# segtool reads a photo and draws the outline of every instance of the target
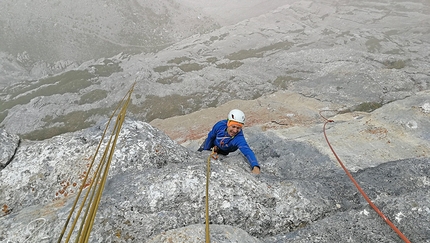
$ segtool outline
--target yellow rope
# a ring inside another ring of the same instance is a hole
[[[109,156],[103,173],[102,180],[97,192],[95,201],[93,201],[92,206],[90,211],[90,215],[89,220],[86,220],[84,230],[85,228],[84,234],[84,238],[81,234],[80,242],[88,242],[91,230],[93,226],[98,207],[100,202],[103,190],[107,180],[108,172],[114,152],[117,140],[119,136],[122,125],[123,124],[127,108],[129,103],[130,97],[129,97],[126,103],[123,107],[120,113],[117,118],[114,131],[115,133],[114,141],[110,150]],[[107,151],[104,152],[107,154]]]
[[[208,156],[207,163],[206,189],[206,222],[205,220],[206,226],[206,231],[205,229],[206,235],[206,243],[210,243],[210,239],[209,222],[209,188],[210,170],[210,163],[211,159],[215,154],[216,156],[216,152],[212,148],[212,153]]]
[[[123,98],[111,116],[107,124],[87,172],[84,179],[65,224],[58,240],[58,243],[60,243],[66,230],[80,197],[82,191],[87,183],[89,175],[91,172],[93,165],[112,119],[120,107],[121,108],[116,120],[112,133],[106,146],[106,148],[94,174],[95,178],[88,183],[89,187],[82,201],[79,209],[65,242],[67,243],[70,239],[82,211],[86,203],[87,207],[85,213],[81,221],[81,225],[77,234],[76,242],[88,242],[91,230],[93,226],[96,214],[107,178],[109,169],[121,128],[125,118],[127,108],[130,102],[135,83],[134,83],[128,92]],[[90,192],[91,192],[90,200],[87,203],[87,199]]]

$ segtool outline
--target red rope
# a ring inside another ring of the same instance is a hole
[[[404,234],[386,217],[373,203],[359,185],[352,176],[350,172],[348,170],[344,165],[332,147],[327,137],[326,132],[326,124],[331,123],[329,122],[334,122],[333,120],[329,120],[322,116],[320,110],[320,115],[325,121],[323,128],[324,136],[329,147],[339,163],[345,172],[356,187],[368,203],[380,217],[382,217],[387,224],[393,229],[404,242],[409,243],[411,243],[410,242]]]

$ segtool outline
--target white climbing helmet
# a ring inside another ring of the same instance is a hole
[[[245,115],[242,111],[237,109],[234,109],[230,111],[228,115],[228,120],[230,120],[238,122],[244,124],[245,122]]]

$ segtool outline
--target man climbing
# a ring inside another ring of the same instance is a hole
[[[239,149],[242,153],[247,159],[252,169],[252,173],[256,174],[260,174],[260,167],[255,155],[253,151],[249,146],[246,141],[243,133],[242,128],[245,122],[245,116],[242,110],[234,109],[229,112],[227,120],[222,120],[216,123],[208,134],[209,135],[197,151],[209,150],[213,149],[214,153],[226,155]]]

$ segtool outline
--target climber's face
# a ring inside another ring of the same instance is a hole
[[[237,125],[231,125],[227,127],[227,131],[229,135],[233,137],[234,136],[236,135],[241,131],[242,127]]]

